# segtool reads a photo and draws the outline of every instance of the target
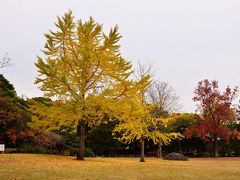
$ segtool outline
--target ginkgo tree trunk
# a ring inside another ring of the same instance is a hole
[[[121,37],[118,32],[118,26],[114,26],[107,35],[103,31],[102,25],[95,22],[92,17],[86,22],[74,20],[71,10],[62,16],[57,18],[56,26],[54,30],[50,30],[50,33],[45,34],[46,40],[43,51],[44,57],[38,57],[36,64],[39,74],[36,79],[36,83],[40,84],[40,89],[44,92],[46,97],[51,97],[59,101],[64,110],[57,113],[60,117],[64,117],[67,111],[67,121],[69,125],[78,127],[79,131],[79,153],[76,159],[84,160],[84,148],[85,142],[86,126],[97,126],[106,112],[111,113],[109,107],[113,108],[115,102],[119,102],[122,96],[127,93],[130,87],[134,87],[133,83],[130,79],[132,71],[130,62],[121,57],[119,41]]]

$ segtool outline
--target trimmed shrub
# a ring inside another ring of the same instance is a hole
[[[84,155],[86,157],[94,157],[95,155],[91,148],[85,148]]]
[[[70,149],[69,147],[69,154],[70,156],[74,156],[78,154],[78,148],[71,147]]]
[[[48,148],[44,147],[38,146],[25,145],[23,146],[19,149],[18,148],[18,152],[22,153],[26,153],[39,154],[45,154],[49,153],[49,152]]]
[[[84,155],[86,157],[94,157],[95,155],[91,148],[85,148]],[[78,148],[70,148],[69,150],[69,154],[70,156],[74,156],[78,154]]]

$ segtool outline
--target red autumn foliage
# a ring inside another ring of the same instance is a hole
[[[29,117],[26,115],[26,111],[20,108],[16,105],[15,106],[14,101],[7,97],[2,97],[0,93],[0,142],[6,144],[15,143],[19,140],[23,140],[25,132],[27,128],[27,124],[26,126],[27,121],[29,121]]]
[[[39,146],[48,147],[51,141],[51,139],[49,133],[43,132],[45,131],[37,130],[30,130],[28,131],[27,132],[25,138],[25,143],[31,144],[31,145],[35,146]]]
[[[40,129],[32,129],[28,131],[27,131],[25,135],[24,142],[25,143],[29,145],[36,146],[40,146],[50,148],[54,148],[56,149],[59,144],[64,144],[64,140],[60,135],[53,132],[47,132]]]
[[[232,101],[237,97],[238,88],[236,87],[232,89],[229,87],[226,88],[222,94],[218,89],[218,81],[213,81],[209,82],[208,80],[204,80],[199,82],[197,87],[194,92],[195,96],[194,96],[193,100],[198,103],[197,106],[198,106],[197,111],[201,113],[198,117],[198,121],[197,125],[193,125],[189,127],[186,131],[186,135],[189,137],[195,135],[201,138],[206,141],[213,141],[213,139],[220,138],[228,142],[230,138],[234,137],[239,138],[240,134],[237,130],[228,129],[227,125],[237,120],[237,114],[235,109],[232,104]]]

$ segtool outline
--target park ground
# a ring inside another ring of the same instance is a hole
[[[88,158],[84,161],[78,161],[73,158],[75,157],[65,156],[46,155],[28,154],[0,154],[0,179],[35,179],[33,180],[42,179],[81,179],[85,180],[98,179],[110,180],[115,179],[129,179],[133,180],[136,179],[141,180],[154,179],[158,180],[181,179],[197,179],[201,180],[206,179],[240,179],[240,158],[219,158],[215,159],[211,158],[201,158],[197,159],[193,158],[188,161],[168,161],[155,158],[146,158],[146,162],[140,163],[138,158]]]

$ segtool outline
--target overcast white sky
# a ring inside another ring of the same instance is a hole
[[[135,64],[139,61],[152,64],[156,74],[156,79],[168,82],[177,92],[181,97],[181,102],[184,107],[182,111],[191,112],[195,111],[195,106],[192,100],[194,88],[198,81],[206,78],[211,80],[215,79],[219,81],[220,85],[224,87],[228,85],[233,86],[240,86],[240,0],[123,0],[42,0],[38,1],[34,0],[0,0],[0,58],[7,52],[15,65],[6,69],[2,72],[10,81],[15,87],[19,96],[24,95],[30,97],[43,95],[34,83],[37,72],[34,62],[36,62],[36,55],[39,55],[45,41],[43,34],[54,27],[54,23],[57,15],[61,15],[69,9],[73,10],[73,12],[76,18],[86,20],[91,16],[98,22],[104,24],[104,29],[107,30],[117,24],[120,26],[120,33],[123,37],[121,41],[122,49],[122,54],[126,59],[130,60]]]

